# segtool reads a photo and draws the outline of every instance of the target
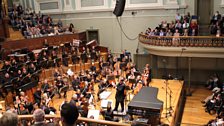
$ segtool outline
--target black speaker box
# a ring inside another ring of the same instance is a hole
[[[115,16],[116,14],[117,17],[122,16],[125,6],[126,0],[116,0],[116,5],[113,12]]]

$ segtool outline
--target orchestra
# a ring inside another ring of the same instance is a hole
[[[75,104],[79,109],[80,114],[84,117],[87,117],[88,109],[95,108],[97,102],[101,102],[100,94],[108,90],[115,90],[115,105],[113,109],[111,104],[104,112],[105,119],[113,121],[113,111],[119,111],[118,108],[121,104],[121,112],[125,112],[125,99],[127,94],[126,90],[130,90],[133,94],[137,94],[143,86],[149,86],[151,79],[151,67],[147,64],[142,73],[137,70],[135,64],[132,62],[130,54],[125,50],[122,54],[114,56],[109,50],[107,53],[107,60],[98,54],[99,51],[93,46],[79,48],[76,44],[66,44],[54,47],[48,46],[42,49],[34,51],[29,51],[34,55],[26,55],[19,58],[15,55],[9,56],[9,60],[5,61],[1,71],[2,76],[1,85],[2,94],[0,96],[5,97],[8,93],[6,87],[7,84],[14,84],[11,90],[15,90],[17,92],[13,96],[15,108],[19,114],[31,114],[34,107],[43,108],[47,108],[47,110],[56,111],[53,105],[50,105],[53,99],[59,99],[63,96],[65,99],[67,96],[67,92],[70,91],[74,92],[69,103]],[[26,94],[26,90],[31,90],[22,87],[26,85],[37,81],[38,85],[32,95]],[[40,78],[40,72],[53,67],[52,76]],[[69,69],[70,63],[74,64],[75,70],[70,68]],[[85,66],[86,62],[90,64],[88,67]],[[94,89],[95,85],[97,85],[98,89]],[[78,70],[78,64],[80,65]]]

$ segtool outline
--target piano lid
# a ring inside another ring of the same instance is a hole
[[[157,99],[158,89],[159,88],[151,87],[143,87],[139,92],[138,94],[134,96],[132,100],[129,104],[128,107],[137,107],[149,109],[162,109],[163,107],[163,102],[161,100]]]

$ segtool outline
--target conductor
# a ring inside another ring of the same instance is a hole
[[[125,89],[124,78],[122,77],[119,78],[119,83],[117,85],[116,89],[116,93],[115,97],[116,101],[114,111],[117,111],[118,109],[119,104],[121,104],[121,112],[124,112],[124,107],[125,93]]]

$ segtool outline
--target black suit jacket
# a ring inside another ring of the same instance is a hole
[[[116,97],[115,95],[116,100],[120,102],[120,101],[124,101],[125,97],[124,90],[125,92],[125,84],[121,83],[120,82],[117,86],[116,93]]]

